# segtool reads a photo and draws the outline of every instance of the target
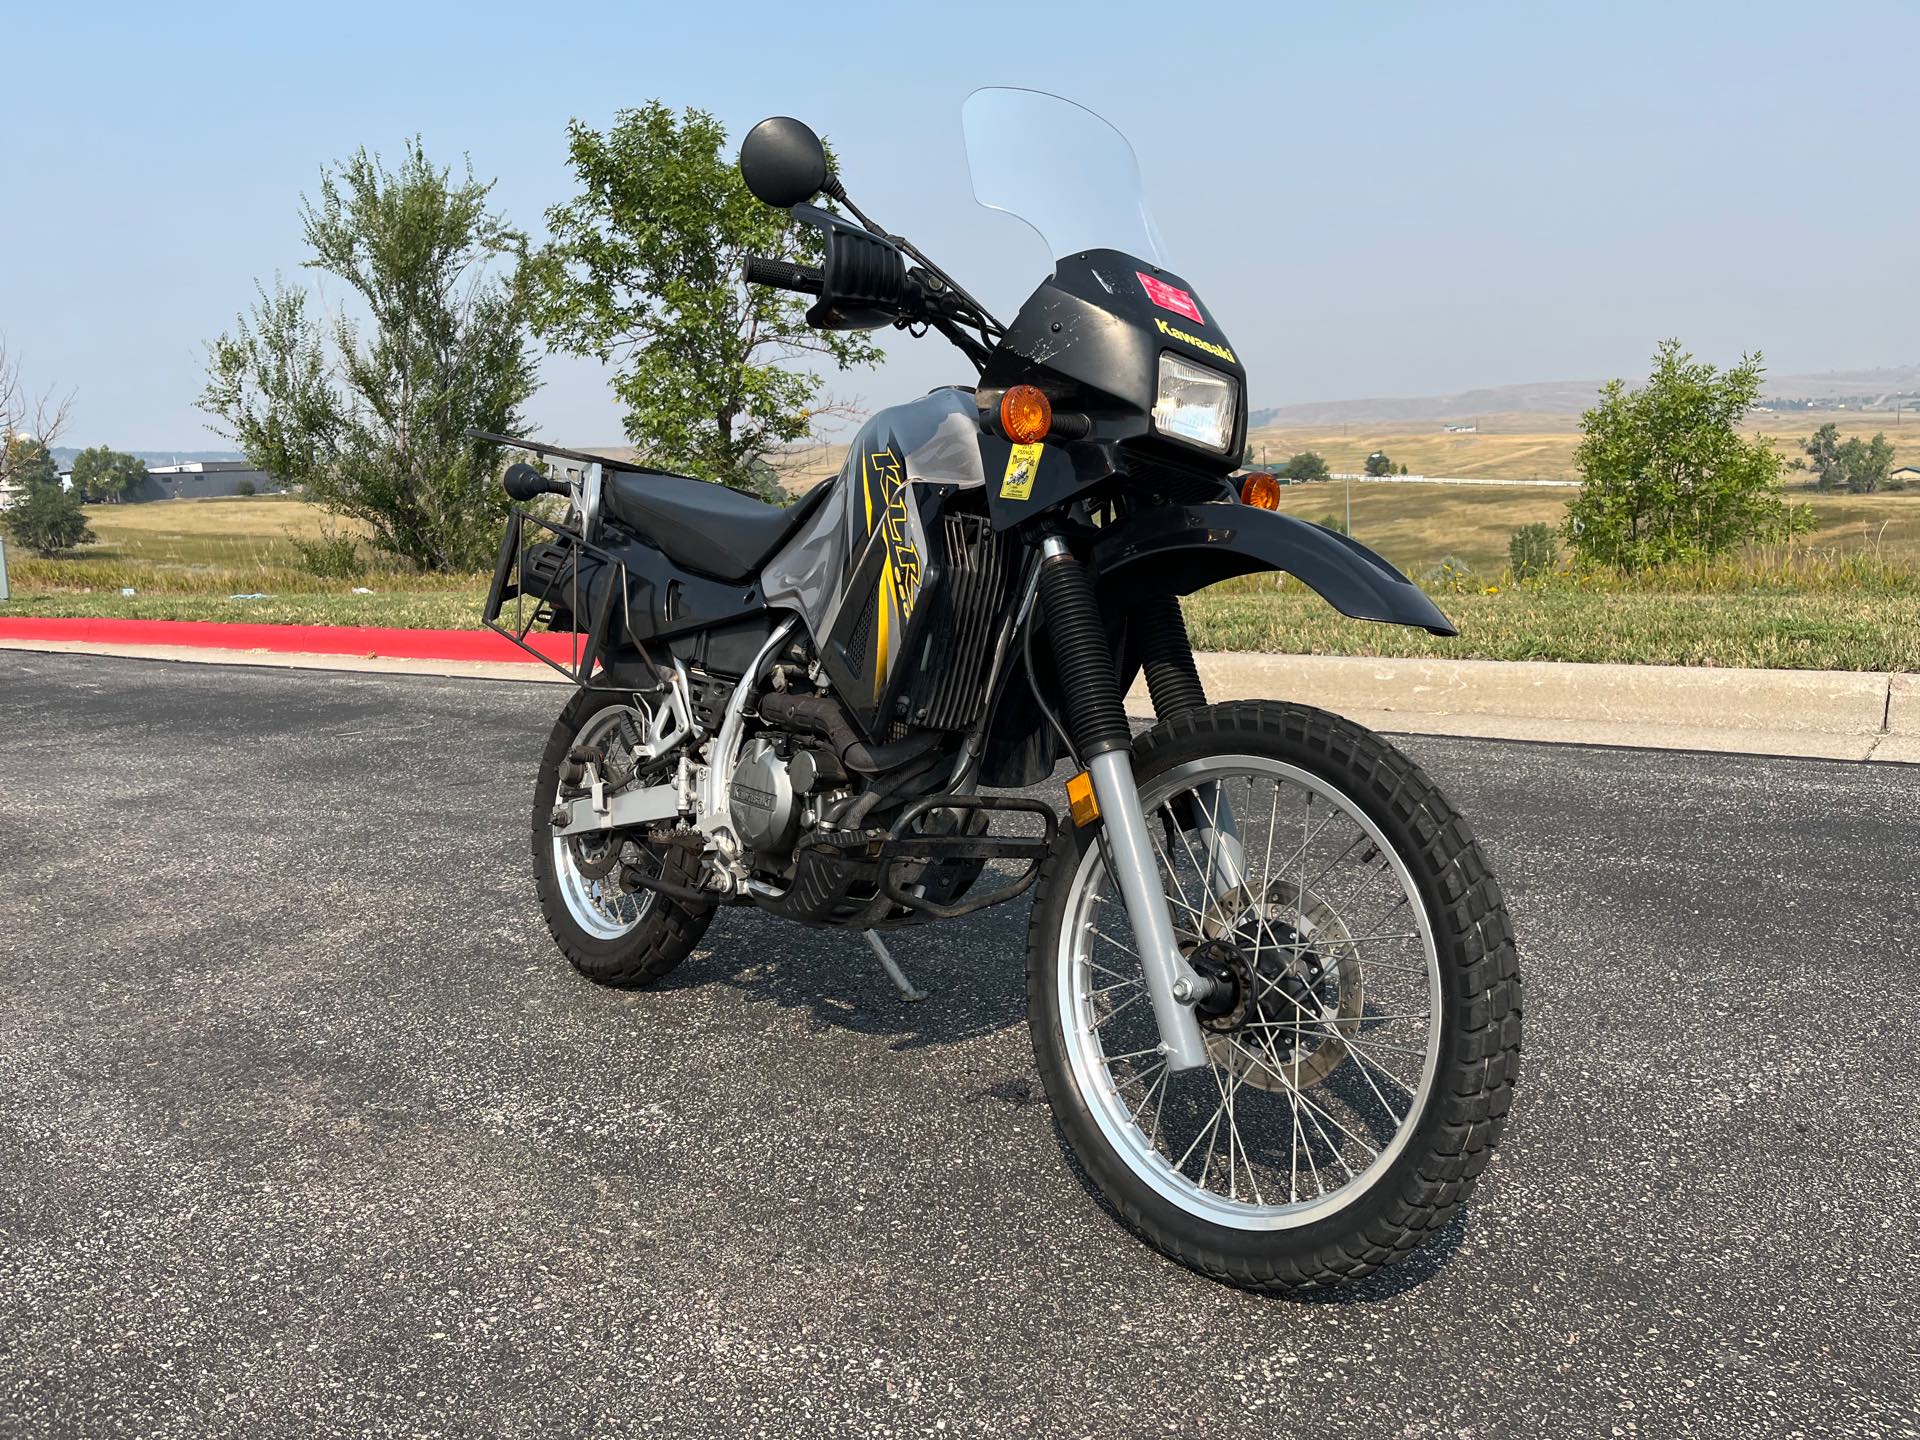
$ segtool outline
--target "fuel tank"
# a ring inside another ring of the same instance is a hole
[[[877,413],[858,433],[824,503],[764,569],[761,584],[768,605],[796,610],[811,631],[825,675],[868,738],[880,739],[896,726],[958,730],[974,724],[985,701],[986,665],[1014,586],[1017,552],[1007,537],[995,533],[987,517],[983,435],[973,393],[953,386]]]

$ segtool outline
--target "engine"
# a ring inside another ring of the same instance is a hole
[[[747,741],[733,774],[729,790],[729,810],[733,826],[744,845],[762,859],[778,863],[791,848],[799,827],[800,806],[789,764],[771,739],[759,737]]]
[[[830,814],[846,802],[848,774],[828,749],[814,747],[787,735],[761,736],[750,739],[744,746],[729,787],[729,814],[735,833],[765,869],[785,870],[803,823],[811,823],[814,808],[823,808]]]

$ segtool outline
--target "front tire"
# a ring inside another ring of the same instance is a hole
[[[1308,1290],[1356,1279],[1402,1258],[1435,1236],[1468,1199],[1504,1124],[1519,1067],[1521,988],[1511,930],[1498,884],[1464,820],[1421,769],[1383,739],[1338,717],[1302,705],[1261,702],[1212,706],[1161,724],[1134,742],[1133,766],[1181,944],[1195,968],[1222,981],[1202,1017],[1211,1063],[1176,1076],[1166,1072],[1130,931],[1093,825],[1063,832],[1043,874],[1031,921],[1027,985],[1036,1058],[1063,1139],[1126,1224],[1169,1256],[1212,1277],[1257,1290]]]
[[[686,848],[644,846],[631,841],[601,841],[622,847],[613,857],[585,852],[582,841],[556,838],[550,821],[561,785],[561,767],[570,751],[580,746],[618,752],[638,739],[637,712],[618,694],[581,689],[556,720],[542,755],[531,816],[531,849],[542,915],[557,946],[579,973],[601,985],[634,989],[657,982],[690,954],[714,916],[714,905],[693,905],[649,889],[623,890],[618,877],[623,859],[678,885],[693,886],[699,874],[699,856]]]

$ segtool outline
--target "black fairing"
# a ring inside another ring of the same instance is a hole
[[[1003,529],[1062,501],[1123,469],[1149,476],[1187,472],[1201,479],[1223,477],[1234,469],[1245,445],[1245,369],[1211,312],[1182,277],[1116,250],[1094,250],[1059,259],[1055,273],[1028,298],[985,367],[979,390],[982,409],[989,413],[1007,387],[1033,383],[1047,393],[1056,411],[1087,415],[1091,434],[1070,445],[1047,444],[1030,493],[1022,500],[1002,495],[990,454],[988,470],[995,525]],[[1152,413],[1158,388],[1159,358],[1163,351],[1224,374],[1237,382],[1239,400],[1233,434],[1222,453],[1153,430]],[[1149,280],[1198,314],[1155,302]]]

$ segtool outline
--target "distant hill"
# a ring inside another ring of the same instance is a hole
[[[1464,420],[1483,415],[1520,413],[1574,416],[1591,406],[1602,382],[1597,380],[1539,382],[1477,389],[1450,395],[1411,397],[1385,397],[1305,403],[1257,410],[1250,416],[1250,425],[1302,427],[1334,424]],[[1763,393],[1767,399],[1877,402],[1893,395],[1920,395],[1920,365],[1767,378]]]

